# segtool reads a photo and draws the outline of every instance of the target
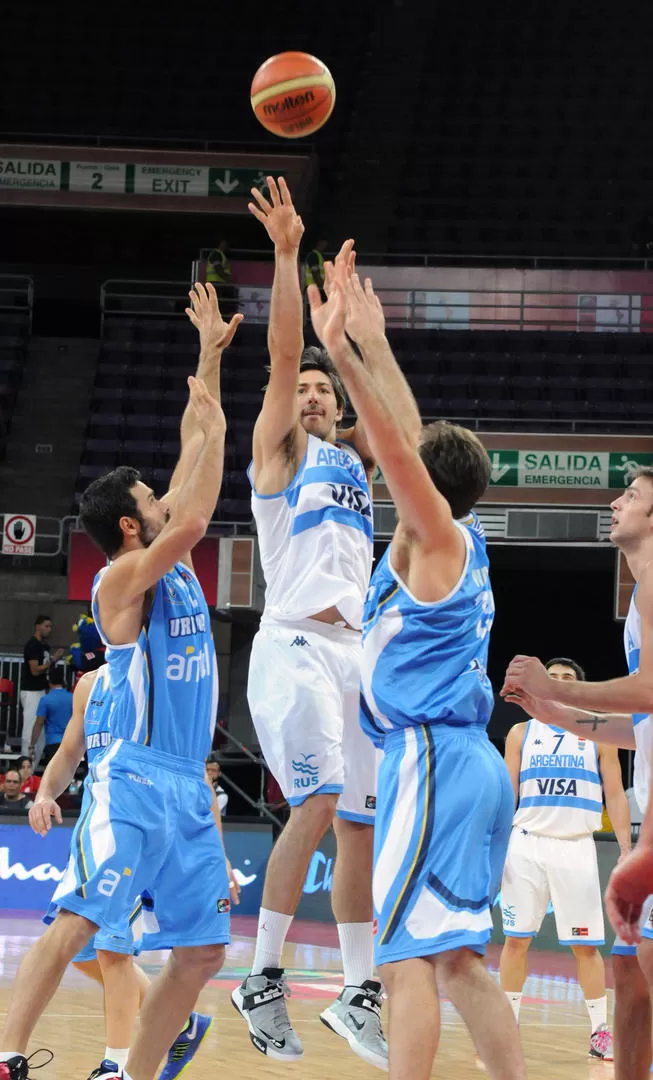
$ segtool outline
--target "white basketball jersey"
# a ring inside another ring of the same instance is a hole
[[[648,805],[651,779],[651,754],[653,743],[653,717],[649,714],[633,714],[633,719],[636,747],[634,766],[634,793],[637,804],[642,813],[645,813]],[[641,623],[636,604],[637,585],[634,587],[624,631],[624,643],[629,673],[634,674],[639,670],[641,641]]]
[[[266,583],[264,620],[291,621],[309,617],[335,605],[349,625],[356,629],[361,628],[364,599],[371,575],[373,544],[372,504],[364,466],[358,454],[350,445],[329,443],[309,434],[306,454],[294,478],[284,491],[271,495],[259,495],[254,488],[251,464],[247,473],[252,484],[252,509],[258,532],[261,561]]]
[[[596,743],[531,719],[528,724],[523,742],[519,783],[519,804],[513,823],[532,833],[561,839],[588,835],[601,827],[602,805],[602,791]]]

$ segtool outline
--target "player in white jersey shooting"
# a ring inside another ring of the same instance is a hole
[[[303,229],[284,179],[268,177],[270,200],[254,189],[250,210],[265,227],[276,248],[268,337],[270,376],[253,436],[252,501],[266,583],[265,610],[251,652],[247,698],[263,753],[291,808],[290,818],[271,855],[267,869],[252,971],[231,997],[248,1024],[251,1041],[260,1052],[281,1060],[297,1060],[304,1049],[287,1016],[281,956],[285,938],[300,898],[310,860],[326,830],[334,823],[338,848],[331,898],[342,950],[345,990],[321,1018],[366,1060],[384,1069],[388,1051],[380,1026],[380,984],[373,979],[371,871],[376,780],[376,753],[359,728],[360,637],[363,603],[371,572],[373,531],[369,482],[373,463],[360,423],[337,434],[346,401],[341,381],[324,350],[304,349],[302,297],[297,258]],[[411,392],[399,371],[390,362],[381,306],[375,301],[366,325],[350,322],[347,329],[365,359],[393,399],[396,411],[416,437],[421,423]],[[338,256],[338,264],[353,262],[353,241],[347,241]],[[334,270],[328,267],[327,290]]]
[[[607,1004],[604,961],[598,947],[604,944],[604,925],[600,882],[593,832],[601,827],[602,806],[601,787],[622,856],[631,850],[630,810],[623,786],[617,747],[599,744],[546,725],[535,718],[512,726],[506,741],[505,757],[518,804],[502,882],[503,927],[506,939],[501,956],[501,982],[518,1020],[528,965],[528,949],[552,900],[559,942],[572,948],[591,1024],[590,1057],[612,1061],[612,1038],[607,1022]],[[545,665],[551,679],[585,680],[583,669],[571,659],[555,657]]]
[[[438,985],[448,995],[467,1025],[490,1075],[497,1080],[523,1080],[526,1072],[516,1024],[505,995],[483,965],[482,957],[492,929],[491,906],[499,887],[511,827],[513,799],[507,768],[485,732],[494,699],[485,667],[494,609],[484,531],[472,509],[489,483],[490,465],[486,450],[474,432],[442,421],[422,429],[419,447],[396,420],[392,398],[352,350],[345,327],[352,317],[364,318],[373,299],[372,285],[340,270],[334,291],[324,306],[315,287],[308,289],[313,327],[340,370],[395,503],[398,521],[391,543],[376,568],[366,597],[363,630],[361,725],[373,743],[382,747],[375,832],[373,896],[378,925],[374,951],[390,998],[389,1068],[391,1080],[427,1080],[431,1075],[440,1032]]]
[[[630,675],[604,682],[555,681],[535,657],[516,656],[509,666],[501,693],[543,722],[603,744],[635,749],[635,796],[640,809],[647,817],[650,808],[651,750],[653,743],[653,535],[653,468],[637,467],[625,492],[613,504],[611,539],[623,553],[636,583],[625,627],[625,646]],[[650,891],[648,880],[640,877],[640,868],[651,866],[651,836],[645,833],[643,850],[639,846],[615,869],[606,896],[608,912],[616,929],[624,932],[624,940],[614,944],[613,967],[615,984],[614,1025],[615,1080],[643,1080],[648,1077],[652,1056],[650,991],[653,992],[653,927],[650,916],[653,893],[646,898],[642,890]],[[617,901],[619,890],[634,881],[640,890],[638,903],[619,914]],[[638,951],[627,942],[640,939],[637,923],[641,913],[643,923]]]

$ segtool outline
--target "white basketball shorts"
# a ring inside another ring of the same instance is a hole
[[[249,706],[263,755],[290,806],[298,806],[311,796],[320,793],[339,793],[337,815],[344,819],[373,824],[376,801],[376,780],[380,753],[361,729],[359,721],[360,689],[361,636],[357,632],[306,618],[289,623],[264,622],[252,642],[247,693]]]
[[[568,946],[599,946],[604,944],[604,920],[596,848],[593,835],[572,839],[562,839],[532,834],[519,827],[513,827],[502,882],[503,929],[506,936],[519,937],[534,937],[539,930],[550,901],[553,906],[559,943]]]

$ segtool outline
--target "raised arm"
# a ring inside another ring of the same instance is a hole
[[[149,588],[153,587],[168,570],[199,542],[204,536],[216,505],[222,480],[226,424],[222,408],[211,396],[202,382],[191,377],[189,381],[191,401],[204,435],[204,441],[194,469],[180,490],[168,522],[149,546],[128,552],[113,562],[104,575],[98,593],[105,629],[117,614],[140,602]],[[115,645],[128,643],[113,639]]]
[[[216,402],[221,403],[220,377],[222,356],[225,349],[230,345],[243,318],[241,314],[234,315],[229,323],[225,323],[220,312],[216,291],[211,283],[204,285],[198,282],[190,292],[190,306],[185,312],[199,333],[200,353],[195,377],[203,381],[207,389]],[[203,445],[203,433],[190,400],[182,416],[180,431],[181,448],[180,457],[172,476],[169,491],[164,500],[170,509],[173,501],[193,469]]]
[[[535,716],[543,723],[559,727],[581,738],[585,738],[595,742],[628,749],[635,749],[635,740],[632,716],[628,714],[609,714],[593,713],[573,708],[548,700],[536,698],[525,690],[506,690],[505,685],[501,693],[506,700],[519,705],[530,716]]]
[[[318,288],[311,286],[308,291],[314,329],[342,376],[357,414],[363,424],[372,454],[380,466],[396,507],[399,519],[406,532],[425,554],[437,551],[440,557],[437,574],[441,580],[434,591],[439,592],[448,580],[447,592],[460,574],[464,560],[464,541],[459,530],[454,523],[448,502],[435,487],[413,441],[395,415],[393,405],[384,396],[371,374],[355,354],[345,335],[346,301],[350,299],[351,281],[345,291],[337,281],[326,303],[322,304]]]
[[[404,429],[409,440],[415,444],[419,441],[422,425],[420,413],[412,391],[395,358],[385,333],[385,319],[381,303],[374,291],[371,279],[366,277],[363,287],[356,273],[351,275],[351,288],[347,293],[347,313],[345,327],[347,335],[356,343],[363,359],[364,364],[387,401],[392,402],[394,416]],[[361,425],[357,422],[353,429],[354,441]]]
[[[85,753],[84,726],[84,713],[96,676],[96,671],[82,676],[74,690],[72,716],[65,730],[61,744],[46,768],[33,804],[29,811],[29,821],[33,831],[44,837],[50,829],[52,816],[60,825],[62,821],[61,811],[56,800],[69,786]]]
[[[255,201],[249,204],[249,210],[263,225],[274,244],[275,268],[270,307],[268,342],[271,368],[262,408],[254,429],[254,468],[256,476],[278,453],[289,436],[294,435],[303,444],[296,448],[298,454],[304,454],[306,436],[298,423],[297,386],[300,360],[304,345],[303,330],[303,311],[298,262],[299,247],[304,228],[301,218],[296,213],[287,184],[281,176],[277,182],[268,176],[269,200],[256,188],[251,189]]]

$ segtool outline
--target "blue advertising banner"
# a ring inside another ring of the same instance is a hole
[[[63,876],[67,861],[73,828],[68,826],[54,826],[45,838],[39,837],[26,824],[0,824],[0,909],[44,912],[56,886]],[[225,823],[224,828],[226,850],[241,888],[241,902],[237,910],[238,914],[257,915],[260,907],[265,870],[272,845],[271,829],[265,825]]]

